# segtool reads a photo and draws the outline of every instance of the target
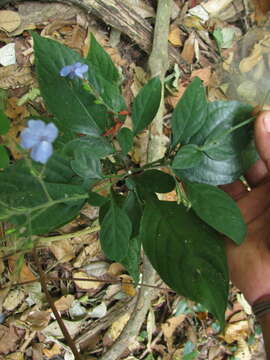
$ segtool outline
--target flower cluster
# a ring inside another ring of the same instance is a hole
[[[20,145],[25,149],[31,149],[30,155],[32,159],[43,164],[46,163],[53,153],[53,149],[52,142],[57,138],[58,134],[58,130],[56,126],[52,123],[47,124],[41,120],[34,120],[32,119],[27,122],[28,127],[23,130],[20,137],[21,141]]]
[[[88,70],[88,66],[89,65],[78,62],[74,63],[75,64],[64,66],[60,71],[60,75],[63,77],[68,77],[71,79],[75,79],[73,78],[77,77],[81,79],[86,79]]]

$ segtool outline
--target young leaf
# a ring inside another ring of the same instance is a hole
[[[177,153],[172,163],[172,167],[177,170],[190,168],[195,167],[201,162],[203,158],[203,154],[199,147],[195,145],[191,144],[189,144],[181,147],[179,151]]]
[[[116,200],[114,195],[113,195],[110,202],[109,207],[101,223],[100,240],[102,249],[108,258],[115,261],[120,262],[127,256],[128,252],[132,227],[131,221],[125,211],[120,208]]]
[[[161,99],[162,85],[159,77],[155,77],[150,80],[139,92],[134,101],[132,107],[132,113],[133,129],[134,135],[143,130],[149,125],[154,118],[159,108]]]
[[[10,121],[5,114],[3,110],[0,109],[0,135],[3,135],[7,133],[10,127]]]
[[[191,137],[199,131],[204,124],[206,119],[207,111],[207,102],[204,89],[202,82],[199,78],[195,78],[192,82],[188,87],[183,95],[179,101],[172,115],[172,128],[173,138],[172,145],[174,146],[179,143],[188,144]]]
[[[90,47],[89,52],[87,56],[87,59],[92,66],[95,67],[97,71],[103,75],[103,77],[109,81],[117,84],[119,80],[119,73],[117,69],[113,63],[110,56],[96,40],[93,34],[91,33]]]
[[[82,146],[75,150],[75,160],[71,160],[71,166],[74,172],[83,178],[102,179],[102,172],[100,160],[98,158],[87,152],[88,146],[84,147]]]
[[[9,164],[9,156],[7,151],[5,147],[1,145],[0,146],[0,169],[2,169],[6,168]]]
[[[122,128],[118,134],[117,137],[117,139],[121,147],[122,151],[122,152],[125,156],[131,149],[133,145],[133,134],[131,130],[127,128]]]
[[[239,129],[227,136],[219,139],[217,147],[213,144],[204,150],[208,153],[203,155],[203,159],[197,167],[181,170],[175,170],[176,175],[183,179],[187,179],[192,182],[206,183],[212,185],[218,185],[230,183],[239,178],[252,164],[256,156],[251,156],[255,151],[250,151],[247,158],[245,154],[250,144],[250,128],[246,126]],[[224,135],[227,128],[233,126],[244,120],[249,119],[251,115],[251,106],[236,101],[224,102],[220,101],[209,104],[209,112],[205,123],[198,133],[191,138],[192,144],[197,144],[203,151],[203,144],[207,144],[208,138],[212,140],[212,134],[216,132],[220,134],[218,126],[222,127]],[[244,154],[245,159],[242,158]]]
[[[211,185],[187,182],[185,185],[188,197],[192,204],[192,208],[199,217],[209,225],[219,232],[222,233],[233,240],[237,244],[241,244],[245,238],[247,229],[240,211],[240,210],[233,199],[223,191]]]
[[[146,191],[154,193],[167,193],[171,191],[175,188],[175,183],[174,178],[170,175],[161,171],[153,169],[154,170],[147,170],[145,171],[141,174],[132,176],[132,181],[133,179],[137,186],[138,185],[146,190]]]
[[[178,293],[202,304],[217,317],[224,328],[224,315],[227,304],[228,290],[229,281],[225,248],[223,240],[216,232],[198,218],[192,210],[187,211],[185,207],[172,202],[156,201],[152,201],[146,205],[141,224],[141,238],[143,247],[153,266],[165,282]]]

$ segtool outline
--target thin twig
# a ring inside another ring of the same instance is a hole
[[[60,328],[66,341],[72,352],[75,358],[75,360],[81,360],[81,357],[77,349],[75,344],[72,339],[67,329],[56,308],[53,300],[47,288],[47,281],[46,276],[41,266],[37,252],[37,248],[34,248],[33,253],[34,259],[37,266],[38,271],[42,288],[48,302]]]

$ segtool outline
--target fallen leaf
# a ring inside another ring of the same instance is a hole
[[[126,313],[113,322],[108,331],[106,332],[105,337],[106,342],[111,343],[113,343],[119,336],[126,325],[130,317],[130,314]]]
[[[151,352],[151,346],[153,334],[156,330],[156,328],[155,315],[152,307],[150,307],[147,318],[146,326],[147,332],[147,347]]]
[[[161,328],[165,337],[165,339],[167,343],[169,351],[172,351],[173,349],[173,337],[174,333],[178,326],[180,326],[184,321],[186,317],[186,315],[185,314],[181,314],[179,315],[171,318],[161,325]]]
[[[191,79],[198,77],[203,81],[205,86],[208,86],[210,81],[211,75],[211,68],[210,66],[208,67],[192,71],[191,75]]]
[[[93,309],[89,314],[90,317],[93,318],[100,318],[104,317],[107,313],[107,307],[105,303],[103,301],[101,304],[93,308]]]
[[[191,32],[187,40],[185,41],[183,50],[181,54],[181,56],[188,64],[192,64],[195,56],[195,41],[196,37],[195,32]]]
[[[0,13],[0,28],[5,31],[10,32],[14,31],[16,29],[20,26],[21,22],[21,19],[18,13],[14,11],[6,10],[1,10]]]
[[[42,334],[46,336],[50,336],[58,338],[64,338],[64,337],[57,321],[54,321],[41,331]],[[82,321],[72,321],[62,319],[71,337],[74,337],[80,330],[82,323]]]
[[[73,273],[73,278],[85,279],[85,281],[83,280],[74,280],[75,283],[78,288],[84,290],[95,291],[99,289],[106,284],[104,282],[100,282],[96,280],[96,278],[89,276],[84,272],[82,271],[77,271]],[[93,281],[94,280],[95,280],[97,281]]]
[[[3,306],[6,311],[12,311],[18,307],[24,299],[25,297],[25,293],[23,289],[13,289],[15,290],[11,290],[6,297],[3,303]]]
[[[57,310],[61,312],[68,311],[71,306],[73,301],[74,301],[74,296],[70,294],[67,295],[62,297],[56,301],[55,302],[54,304]]]
[[[252,358],[251,351],[250,353],[249,347],[246,341],[242,339],[239,339],[238,342],[238,347],[235,353],[234,354],[235,359],[240,360],[251,360]]]
[[[5,111],[6,115],[10,118],[15,120],[22,119],[23,119],[29,116],[29,113],[25,105],[21,106],[20,107],[17,103],[18,99],[15,97],[10,97],[7,102],[7,107]]]
[[[31,71],[31,68],[27,66],[23,67],[20,67],[16,65],[8,65],[10,66],[0,67],[0,88],[5,89],[13,89],[18,87],[25,86],[32,84],[34,81]]]
[[[23,264],[19,273],[18,272],[17,281],[20,282],[28,282],[35,281],[36,279],[36,277],[32,272],[29,267],[26,263],[23,263]],[[8,258],[8,262],[9,270],[12,274],[16,274],[16,270],[19,268],[16,266],[17,256],[11,256]]]
[[[101,247],[99,241],[96,240],[96,234],[93,239],[93,234],[89,234],[91,235],[91,240],[95,240],[92,243],[84,248],[83,249],[77,257],[73,264],[74,268],[79,268],[83,266],[85,264],[89,263],[89,259],[91,259],[91,261],[95,261],[98,260],[103,257]]]
[[[43,353],[46,357],[50,359],[51,358],[53,357],[61,354],[61,348],[59,344],[55,343],[54,343],[52,347],[50,349],[46,348],[43,349]]]
[[[19,337],[16,332],[13,326],[8,327],[1,325],[0,326],[0,354],[4,355],[15,351],[17,347],[17,342],[19,341]],[[8,338],[8,342],[7,340]]]
[[[245,73],[251,71],[263,58],[262,49],[261,44],[257,43],[259,44],[255,44],[251,53],[249,56],[241,60],[240,64],[239,65],[239,69],[241,73]]]
[[[46,311],[34,311],[30,312],[26,320],[30,326],[31,330],[36,331],[40,331],[47,327],[48,324],[50,319],[50,312]]]
[[[237,341],[242,340],[247,338],[250,332],[249,324],[247,320],[243,320],[236,323],[229,324],[225,329],[225,331],[224,340],[229,344],[234,343],[232,342]]]
[[[129,275],[124,274],[119,276],[119,277],[122,281],[121,286],[122,287],[122,291],[126,294],[130,296],[134,296],[138,293],[137,292],[133,284],[133,279]]]
[[[175,25],[173,26],[172,26],[170,30],[168,39],[171,44],[175,46],[182,46],[181,33],[181,31],[179,27]]]
[[[107,274],[110,264],[109,266],[108,262],[102,261],[97,261],[95,262],[91,262],[91,263],[84,266],[83,269],[87,274],[87,275],[95,277],[100,277],[106,274]]]
[[[75,250],[72,245],[70,241],[70,239],[65,239],[63,240],[57,241],[52,243],[49,247],[50,250],[58,261],[60,263],[68,262],[68,261],[72,260],[75,256]]]
[[[109,268],[108,270],[108,274],[112,276],[117,276],[123,273],[124,271],[125,273],[125,269],[123,265],[119,263],[112,263]]]
[[[24,360],[24,356],[23,352],[17,351],[19,352],[16,352],[12,353],[5,357],[5,360]]]

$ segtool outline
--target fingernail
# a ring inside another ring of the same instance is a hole
[[[266,115],[263,120],[264,122],[264,126],[266,131],[270,133],[270,115]]]

